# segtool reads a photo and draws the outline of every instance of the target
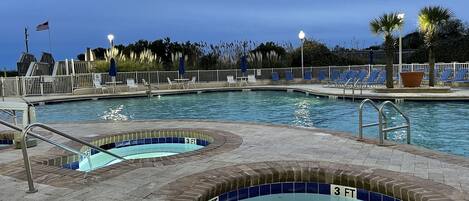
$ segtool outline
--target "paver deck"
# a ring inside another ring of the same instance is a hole
[[[179,178],[212,169],[238,164],[267,161],[292,160],[307,160],[324,161],[363,166],[393,171],[448,185],[457,189],[465,195],[469,192],[469,168],[465,165],[469,160],[461,157],[454,157],[459,160],[439,160],[437,155],[433,157],[427,157],[417,153],[426,151],[419,150],[414,153],[410,151],[403,151],[407,145],[402,145],[387,147],[378,146],[372,143],[359,142],[349,137],[344,137],[339,133],[334,133],[318,129],[309,129],[261,124],[198,121],[133,121],[125,122],[56,124],[52,126],[81,138],[112,133],[145,129],[176,128],[202,128],[226,131],[242,137],[243,141],[239,148],[213,156],[179,164],[157,167],[139,168],[100,182],[91,183],[78,189],[60,188],[39,183],[39,192],[34,194],[26,194],[27,183],[24,181],[0,175],[0,200],[124,200],[165,199],[157,194],[158,190],[167,184]],[[20,150],[0,150],[0,165],[22,159]],[[45,153],[52,147],[44,143],[40,143],[37,147],[29,149],[30,155],[40,155]]]

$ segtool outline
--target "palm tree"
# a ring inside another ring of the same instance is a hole
[[[381,16],[371,21],[370,25],[372,33],[379,35],[383,34],[384,38],[386,65],[386,88],[393,88],[393,68],[394,50],[396,41],[393,35],[394,32],[399,29],[403,26],[403,20],[398,17],[398,13],[388,13]]]
[[[438,35],[441,27],[451,19],[453,15],[450,10],[439,6],[429,6],[421,9],[419,13],[418,18],[419,28],[424,37],[424,42],[428,49],[429,69],[429,85],[434,87],[435,78],[434,71],[435,61],[435,57],[433,53],[433,49],[438,39]]]

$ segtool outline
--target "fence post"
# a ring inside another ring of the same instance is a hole
[[[328,75],[328,79],[331,80],[331,66],[328,66],[328,73],[329,71]]]
[[[138,84],[138,73],[139,72],[135,71],[135,83]]]
[[[1,90],[2,96],[2,101],[4,101],[5,93],[4,78],[5,77],[1,77],[1,81],[2,89],[1,88],[2,92]]]
[[[453,62],[453,72],[455,75],[456,71],[456,62]]]
[[[414,70],[414,64],[412,62],[411,67],[411,72],[415,71]]]
[[[26,96],[26,85],[25,81],[26,83],[25,78],[24,76],[22,79],[22,86],[23,92],[23,96]]]
[[[160,83],[159,85],[159,71],[156,71],[157,75],[157,85],[159,88]]]
[[[44,95],[43,83],[41,81],[40,86],[40,90],[41,96]]]
[[[218,69],[216,70],[217,74],[216,72],[217,82],[219,82],[219,70]]]
[[[74,75],[73,73],[70,77],[71,81],[71,93],[74,94]]]
[[[370,76],[371,70],[371,64],[368,64],[368,76]]]
[[[197,70],[197,80],[196,78],[197,82],[198,84],[200,80],[200,70]]]
[[[19,77],[17,76],[16,75],[15,80],[16,92],[17,96],[20,96],[21,95],[19,85]]]

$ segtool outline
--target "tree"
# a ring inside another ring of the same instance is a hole
[[[443,26],[451,19],[453,15],[450,10],[439,6],[428,6],[430,7],[425,7],[420,10],[418,17],[419,30],[424,35],[424,41],[428,51],[429,73],[429,86],[434,86],[435,82],[435,75],[434,70],[435,62],[434,47],[438,41],[438,37],[441,31]]]
[[[393,64],[395,44],[396,41],[393,35],[394,32],[402,27],[403,23],[403,20],[399,18],[397,13],[388,13],[381,16],[375,19],[370,22],[371,31],[375,34],[384,36],[384,42],[386,62],[386,88],[393,88]]]

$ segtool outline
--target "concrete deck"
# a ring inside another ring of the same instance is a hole
[[[198,160],[177,164],[158,167],[146,167],[138,168],[106,180],[97,182],[82,184],[77,188],[57,187],[45,184],[38,184],[39,192],[32,194],[26,194],[27,185],[25,181],[8,176],[13,170],[1,169],[0,174],[0,200],[127,200],[166,200],[157,193],[161,188],[177,179],[207,170],[239,164],[268,161],[290,160],[325,161],[343,164],[357,165],[397,172],[402,175],[408,175],[448,185],[458,190],[467,200],[469,191],[469,159],[437,153],[407,145],[384,147],[367,142],[359,142],[343,133],[335,133],[318,129],[308,129],[269,125],[220,122],[196,121],[132,121],[134,122],[57,124],[52,126],[81,138],[92,137],[99,135],[143,129],[174,128],[196,128],[220,130],[232,133],[241,137],[243,141],[239,148]],[[22,160],[21,150],[5,149],[0,151],[0,166],[6,164]],[[53,147],[41,142],[37,147],[29,149],[31,155],[39,156],[47,153]],[[64,142],[54,135],[53,139]],[[439,160],[439,158],[449,158],[449,160]]]
[[[188,89],[160,90],[153,90],[152,95],[160,95],[177,94],[192,93],[208,91],[230,91],[247,89],[258,90],[285,90],[290,89],[298,91],[307,92],[314,95],[323,96],[332,96],[340,98],[355,99],[364,99],[366,98],[384,100],[391,100],[400,99],[416,101],[465,101],[469,100],[469,88],[452,88],[450,93],[378,93],[373,91],[373,89],[355,89],[354,92],[350,88],[346,89],[344,95],[344,89],[342,88],[327,87],[321,84],[297,84],[293,85],[261,85],[238,87],[227,87],[205,88]],[[112,94],[97,94],[75,95],[60,95],[34,96],[24,97],[25,101],[38,104],[43,103],[97,99],[112,98],[137,97],[148,96],[144,91],[138,91],[134,92],[124,92]],[[19,97],[6,97],[5,101],[23,101],[23,99]]]

